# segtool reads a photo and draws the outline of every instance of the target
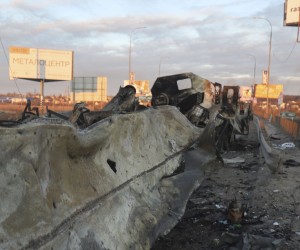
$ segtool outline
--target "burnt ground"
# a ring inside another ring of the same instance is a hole
[[[300,165],[300,151],[297,147],[280,150],[282,157],[282,171],[278,174],[271,174],[260,153],[257,133],[252,122],[249,135],[241,137],[230,146],[229,150],[222,155],[223,159],[236,159],[231,163],[227,163],[223,166],[214,166],[206,173],[206,177],[198,189],[194,191],[187,204],[185,213],[178,223],[168,234],[157,239],[151,250],[174,249],[248,249],[300,249]],[[287,142],[293,142],[297,145],[290,137],[280,130],[276,130],[275,136],[271,139],[266,136],[269,143],[275,147]],[[243,213],[242,219],[233,222],[228,215],[229,205],[233,200]]]

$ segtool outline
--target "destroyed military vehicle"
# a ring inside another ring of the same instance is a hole
[[[232,138],[239,134],[248,135],[249,127],[249,120],[251,117],[251,105],[248,103],[243,103],[239,101],[239,86],[223,86],[219,83],[213,83],[192,73],[183,73],[174,75],[159,77],[155,82],[151,90],[152,94],[152,106],[169,105],[176,106],[193,124],[199,127],[205,127],[209,120],[212,113],[216,114],[214,118],[215,120],[215,133],[216,149],[220,152],[227,148]],[[215,112],[217,106],[219,112]]]
[[[151,90],[152,95],[151,106],[170,105],[175,106],[179,108],[180,112],[184,114],[194,125],[201,127],[205,127],[209,119],[209,112],[207,108],[200,104],[204,103],[205,96],[205,92],[207,92],[210,84],[207,80],[200,77],[192,73],[184,73],[175,75],[160,77],[155,81]]]

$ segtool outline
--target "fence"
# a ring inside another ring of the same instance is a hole
[[[275,111],[271,110],[269,115],[263,110],[254,109],[253,111],[255,115],[256,115],[262,118],[266,119],[270,121],[276,126],[280,127],[289,134],[295,138],[300,138],[300,118],[298,117],[281,117],[278,111]]]

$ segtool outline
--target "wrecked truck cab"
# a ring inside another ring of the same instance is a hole
[[[206,80],[192,73],[181,73],[183,74],[170,75],[168,76],[158,77],[154,83],[151,89],[152,97],[151,103],[153,106],[166,105],[178,106],[183,101],[187,102],[188,99],[202,103],[204,96],[204,90],[200,83]]]
[[[227,114],[229,120],[230,118],[230,120],[233,127],[233,132],[234,136],[237,135],[247,135],[249,132],[249,120],[251,120],[251,114],[252,116],[251,108],[251,104],[243,101],[241,101],[240,88],[240,86],[224,86],[223,93],[222,102],[223,114]]]
[[[190,72],[180,74],[158,77],[154,83],[151,89],[152,97],[151,101],[151,105],[154,106],[168,105],[175,106],[195,125],[199,127],[203,127],[207,124],[209,117],[209,110],[201,105],[204,100],[205,92],[210,85],[209,81],[194,74]]]
[[[219,152],[221,152],[224,150],[228,150],[232,137],[235,141],[237,135],[248,135],[249,131],[249,122],[251,119],[252,114],[251,109],[251,103],[247,103],[240,100],[240,86],[223,86],[221,102],[221,108],[218,114],[215,119],[216,134],[215,132],[216,140],[216,147]]]

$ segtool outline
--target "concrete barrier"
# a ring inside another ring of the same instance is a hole
[[[37,119],[30,123],[11,128],[0,128],[0,189],[1,193],[0,214],[0,249],[145,249],[149,248],[158,235],[165,233],[173,227],[183,214],[187,200],[194,189],[202,182],[204,166],[215,159],[214,152],[187,151],[205,131],[192,125],[175,107],[163,106],[156,109],[150,109],[140,112],[109,117],[83,130],[76,130],[70,122],[54,119]]]
[[[265,160],[265,162],[268,167],[272,173],[277,173],[281,171],[281,166],[282,160],[281,153],[280,151],[273,148],[269,145],[265,138],[266,135],[267,137],[267,133],[264,134],[262,130],[266,129],[263,122],[259,120],[260,119],[256,116],[255,115],[253,120],[257,130],[258,135],[258,139],[260,143],[260,149],[261,153]]]

